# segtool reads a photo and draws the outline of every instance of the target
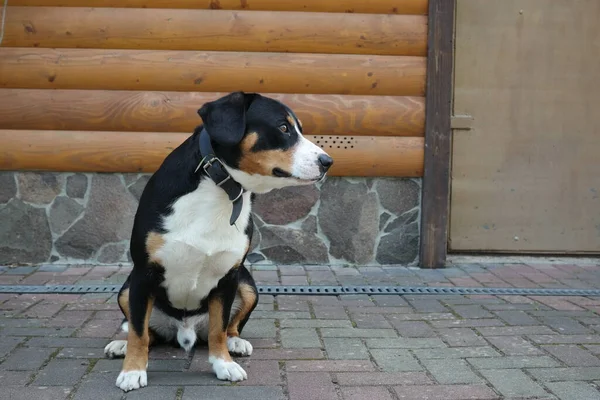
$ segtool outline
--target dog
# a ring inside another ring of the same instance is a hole
[[[197,112],[203,121],[184,142],[170,153],[149,180],[142,194],[134,220],[130,245],[133,269],[118,293],[118,305],[124,315],[122,330],[127,333],[127,340],[114,340],[104,348],[105,355],[110,358],[125,356],[122,367],[115,384],[125,392],[146,386],[149,347],[156,342],[169,342],[180,345],[187,353],[193,348],[198,338],[208,343],[209,355],[208,360],[217,378],[234,382],[247,379],[247,373],[229,355],[250,356],[253,350],[251,343],[239,337],[258,301],[258,291],[251,274],[244,265],[253,235],[251,203],[255,195],[290,186],[309,185],[323,180],[333,163],[332,158],[321,148],[302,136],[302,123],[292,110],[281,102],[257,93],[232,92],[216,100],[203,104]]]

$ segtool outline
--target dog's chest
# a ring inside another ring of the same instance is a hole
[[[246,251],[248,244],[248,238],[244,232],[246,228],[250,212],[250,193],[244,193],[244,202],[241,214],[234,226],[228,225],[233,207],[225,192],[209,180],[203,180],[195,191],[183,196],[172,205],[173,212],[163,220],[163,226],[167,232],[163,235],[164,243],[155,255],[164,267],[165,271],[162,286],[166,288],[169,299],[174,307],[182,309],[196,309],[200,302],[229,270],[240,262]]]

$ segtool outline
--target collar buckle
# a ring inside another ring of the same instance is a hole
[[[205,162],[202,168],[207,175],[208,176],[214,181],[216,185],[220,187],[221,186],[226,182],[231,179],[231,176],[227,171],[224,165],[221,160],[216,157],[212,157],[211,159]],[[225,172],[226,177],[219,182],[210,174],[209,169],[213,167],[213,162],[218,162],[220,165],[223,172]]]

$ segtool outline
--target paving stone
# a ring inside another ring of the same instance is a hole
[[[150,386],[139,390],[135,390],[128,393],[125,398],[127,400],[172,400],[176,399],[178,387],[154,387]]]
[[[281,284],[284,285],[309,285],[308,278],[305,276],[282,276],[281,279]]]
[[[32,371],[0,371],[0,387],[13,386],[25,386],[26,383],[29,382],[31,377],[33,373]]]
[[[23,316],[34,318],[47,318],[51,317],[60,311],[64,306],[64,304],[58,303],[50,303],[46,301],[35,305],[26,311]]]
[[[71,391],[71,388],[65,387],[7,387],[2,390],[2,399],[13,400],[21,399],[34,400],[57,400],[66,399],[69,395]]]
[[[424,321],[447,320],[456,320],[456,318],[453,314],[449,313],[406,313],[405,308],[395,308],[387,307],[380,310],[386,310],[391,309],[398,310],[398,314],[393,314],[389,312],[382,312],[387,315],[388,320],[393,321],[416,321],[420,320]],[[370,313],[378,311],[378,308],[368,310]]]
[[[412,352],[420,359],[451,359],[456,358],[479,357],[501,357],[500,353],[499,353],[489,346],[483,347],[462,347],[450,348],[428,349],[416,349]]]
[[[14,349],[21,343],[26,339],[23,337],[12,337],[0,335],[0,358],[4,357]]]
[[[531,325],[539,325],[540,323],[539,321],[529,316],[526,312],[517,310],[511,311],[500,311],[494,312],[498,317],[510,325],[522,326]]]
[[[471,346],[484,346],[487,344],[483,338],[475,333],[472,329],[466,328],[455,328],[451,329],[442,329],[438,330],[439,336],[446,341],[449,345],[454,347]]]
[[[315,306],[313,309],[316,318],[328,320],[333,319],[341,319],[346,320],[349,318],[344,308],[343,307],[321,306]]]
[[[40,368],[55,350],[47,348],[17,348],[0,366],[0,370],[36,370]]]
[[[506,355],[510,356],[515,355],[525,355],[532,356],[545,354],[543,352],[526,340],[519,336],[496,336],[494,337],[486,337],[487,342],[488,341]]]
[[[313,319],[281,319],[280,322],[280,327],[285,328],[352,328],[352,323],[348,320],[335,320]]]
[[[58,358],[67,358],[84,359],[103,358],[104,356],[103,348],[88,348],[82,347],[84,348],[64,348],[55,356]]]
[[[464,360],[457,359],[451,360],[427,359],[423,359],[422,362],[425,367],[440,384],[458,384],[483,383],[481,378],[475,374]]]
[[[281,330],[281,338],[282,346],[286,348],[321,348],[321,343],[315,329],[293,328],[286,328]]]
[[[52,359],[44,369],[40,371],[33,383],[34,385],[43,386],[73,386],[81,379],[86,372],[89,365],[88,360],[76,360]]]
[[[344,400],[362,400],[366,399],[375,400],[391,400],[393,399],[390,393],[386,388],[380,387],[345,387],[341,389],[341,392]]]
[[[554,332],[549,328],[545,326],[502,326],[498,327],[483,327],[477,328],[478,332],[485,336],[511,336],[532,335],[536,335],[553,334]]]
[[[457,328],[461,327],[466,328],[491,327],[498,326],[505,326],[504,322],[497,319],[463,319],[461,320],[440,320],[432,321],[431,323],[434,328]]]
[[[324,355],[322,350],[318,348],[309,348],[287,349],[282,348],[278,349],[262,349],[259,351],[254,351],[252,355],[252,360],[279,360],[316,359],[323,359]]]
[[[448,347],[440,339],[434,338],[392,338],[388,339],[366,339],[367,347],[375,349],[395,348],[408,349],[437,348]]]
[[[75,328],[56,328],[58,327],[46,328],[41,327],[39,328],[23,328],[11,327],[3,330],[3,334],[7,335],[16,336],[32,336],[55,337],[67,337],[71,335],[75,332]]]
[[[521,371],[516,369],[488,369],[479,371],[503,396],[510,397],[522,397],[526,398],[535,397],[547,397],[548,393],[538,384]]]
[[[308,311],[304,312],[300,311],[286,311],[279,310],[275,311],[255,311],[251,314],[251,318],[256,319],[260,319],[264,318],[271,319],[310,319],[311,317]]]
[[[587,345],[583,347],[585,347],[593,353],[597,355],[600,355],[600,345]]]
[[[414,314],[412,309],[409,307],[394,307],[390,306],[384,307],[379,307],[375,306],[371,307],[367,310],[363,307],[351,307],[347,307],[348,311],[352,314],[362,314],[368,311],[369,315],[376,314],[384,314],[388,319],[409,320],[426,320],[430,316],[434,316],[434,314]],[[406,318],[408,319],[401,319]]]
[[[559,363],[550,357],[546,356],[533,356],[529,357],[521,356],[506,356],[508,357],[496,358],[468,358],[469,363],[479,369],[504,369],[519,368],[552,367],[560,367]]]
[[[579,382],[552,382],[545,385],[562,400],[600,400],[600,391],[591,384]]]
[[[357,339],[347,338],[343,339],[339,338],[325,338],[324,340],[325,348],[327,353],[328,359],[339,360],[367,359],[371,358],[366,348],[361,339]]]
[[[479,305],[467,305],[461,306],[453,305],[452,308],[460,317],[467,319],[490,318],[494,316],[489,312]]]
[[[357,372],[374,371],[375,369],[371,361],[365,360],[316,360],[312,361],[300,360],[295,360],[291,361],[287,361],[286,364],[287,372],[311,372],[315,371],[330,372],[338,372],[342,371],[346,372]]]
[[[447,313],[448,309],[437,300],[421,298],[405,298],[409,303],[417,312],[426,313]]]
[[[402,337],[417,338],[426,338],[437,337],[436,332],[426,322],[420,321],[412,321],[402,322],[392,321],[392,324],[394,327]]]
[[[442,399],[447,400],[486,400],[501,399],[491,389],[484,385],[428,385],[420,386],[395,386],[394,389],[399,399],[416,400],[438,400]]]
[[[433,383],[433,381],[429,378],[425,372],[341,372],[336,373],[334,381],[340,385],[355,386],[388,385],[393,384],[396,385],[420,385]]]
[[[380,314],[355,314],[355,313],[351,315],[352,319],[356,325],[357,328],[391,328],[390,323],[386,320],[384,316]]]
[[[244,338],[248,339],[257,338],[274,338],[276,335],[276,328],[273,320],[263,319],[256,319],[250,318],[245,326],[243,330],[243,334]]]
[[[79,338],[71,338],[63,337],[59,338],[47,337],[36,337],[29,340],[26,345],[30,347],[74,347],[97,348],[103,348],[109,342],[105,339]]]
[[[404,298],[400,296],[378,295],[374,295],[370,297],[378,306],[383,307],[410,307],[407,301],[403,299]]]
[[[600,336],[596,335],[529,335],[529,337],[534,343],[543,344],[600,344]]]
[[[282,384],[280,371],[279,368],[279,362],[276,360],[258,360],[253,357],[248,358],[239,358],[236,360],[248,374],[249,379],[240,382],[237,384],[244,386],[274,386]]]
[[[585,350],[576,345],[559,345],[557,346],[542,346],[543,349],[556,357],[569,366],[580,366],[584,367],[588,366],[600,366],[600,359],[587,350]]]
[[[92,373],[85,378],[77,390],[73,399],[76,400],[99,400],[100,398],[103,400],[119,400],[123,398],[124,392],[119,388],[115,384],[117,378],[117,374],[104,374]]]
[[[393,329],[367,329],[349,328],[351,329],[343,328],[321,328],[321,333],[324,338],[328,337],[339,338],[370,338],[397,337],[397,335]]]
[[[528,369],[528,372],[540,381],[588,381],[596,379],[600,376],[600,367],[570,367],[568,368],[534,368]]]
[[[591,333],[591,330],[587,328],[572,318],[568,317],[556,316],[551,316],[547,317],[540,317],[543,324],[547,325],[561,334],[587,334]]]
[[[207,400],[239,399],[250,400],[284,400],[285,398],[281,387],[261,386],[211,386],[197,387],[191,386],[185,388],[183,393],[182,400],[200,399]]]
[[[65,310],[60,312],[47,322],[45,326],[54,327],[71,327],[78,328],[82,326],[91,316],[93,312],[91,311],[67,311]]]
[[[287,376],[288,384],[289,400],[339,400],[333,383],[329,374],[318,372],[288,372]]]
[[[396,372],[419,371],[424,370],[414,357],[410,354],[408,350],[402,349],[372,349],[370,351],[376,363],[383,372]]]

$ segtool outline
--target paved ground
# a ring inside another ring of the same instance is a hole
[[[0,399],[199,399],[290,400],[469,399],[600,399],[600,297],[552,297],[432,295],[410,296],[262,296],[257,309],[243,334],[256,348],[252,357],[237,359],[248,371],[249,379],[241,384],[229,384],[216,380],[210,372],[204,345],[187,357],[182,350],[164,346],[152,350],[149,366],[149,387],[125,395],[114,384],[122,360],[105,360],[101,351],[112,337],[124,337],[116,332],[121,317],[113,295],[0,295]],[[252,272],[260,284],[375,284],[569,288],[600,288],[600,264],[562,265],[471,265],[432,271],[401,268],[256,267]],[[121,283],[129,270],[124,267],[78,267],[45,266],[35,267],[0,268],[0,284]]]

